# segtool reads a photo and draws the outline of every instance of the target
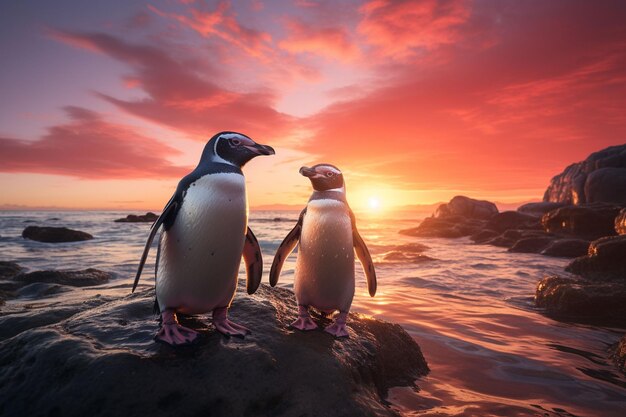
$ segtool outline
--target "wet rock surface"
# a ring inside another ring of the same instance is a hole
[[[535,302],[538,307],[545,308],[548,314],[563,319],[606,325],[624,326],[626,318],[626,284],[622,282],[597,282],[580,279],[567,278],[556,276],[551,276],[543,279],[538,283],[535,296]]]
[[[544,195],[544,201],[551,202],[557,202],[576,205],[595,202],[626,203],[626,144],[617,146],[613,146],[591,154],[588,158],[583,161],[575,163],[565,168],[563,172],[553,177]]]
[[[566,267],[566,271],[576,274],[588,279],[599,281],[621,281],[626,282],[626,235],[619,235],[621,236],[605,237],[591,242],[586,256],[580,257],[575,259]]]
[[[156,221],[159,217],[156,213],[149,212],[143,215],[135,215],[133,214],[127,215],[127,217],[114,220],[114,222],[121,223],[136,223],[145,222],[152,223]]]
[[[22,233],[22,237],[28,239],[48,243],[58,243],[83,241],[93,239],[93,236],[88,233],[63,227],[49,227],[27,226]]]
[[[527,203],[517,208],[517,211],[522,213],[540,217],[546,213],[553,210],[557,209],[566,205],[565,203],[551,202],[547,202],[539,202]]]
[[[48,283],[71,286],[78,287],[93,286],[103,284],[113,278],[111,273],[92,268],[76,271],[68,270],[51,270],[37,271],[16,275],[13,279],[24,284],[39,283]]]
[[[615,219],[621,210],[620,206],[605,204],[591,204],[593,205],[575,206],[566,206],[547,213],[543,216],[541,221],[544,228],[548,232],[574,236],[590,239],[596,239],[600,237],[615,235]]]
[[[626,374],[626,335],[622,337],[622,338],[615,348],[612,356],[617,366],[622,372]]]
[[[626,208],[623,208],[615,219],[614,223],[616,232],[620,235],[626,235]]]
[[[581,239],[558,239],[550,242],[550,243],[545,249],[541,251],[542,255],[557,257],[561,257],[572,258],[586,255],[587,254],[590,243],[589,241]]]
[[[478,200],[463,196],[454,196],[448,203],[440,205],[435,212],[435,218],[447,218],[455,216],[460,216],[466,219],[475,219],[488,220],[494,215],[498,213],[498,209],[494,203],[484,200]]]
[[[241,282],[231,310],[231,319],[252,329],[254,333],[244,339],[228,339],[217,333],[203,316],[181,318],[182,323],[199,331],[201,335],[197,344],[176,349],[153,341],[158,325],[152,310],[154,292],[147,290],[116,299],[93,298],[75,305],[69,305],[48,325],[24,327],[30,329],[0,343],[0,380],[12,382],[0,385],[0,414],[4,415],[125,416],[207,415],[216,416],[249,415],[302,416],[396,415],[384,402],[387,389],[393,386],[412,385],[416,378],[427,373],[428,369],[419,347],[400,326],[352,314],[348,322],[349,339],[336,339],[320,330],[305,333],[289,329],[288,324],[296,318],[296,305],[293,293],[286,289],[261,286],[254,296],[246,296]],[[317,317],[321,327],[329,322],[325,319]]]

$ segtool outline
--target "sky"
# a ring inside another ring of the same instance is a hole
[[[457,194],[506,203],[540,200],[551,177],[597,150],[626,141],[626,1],[558,0],[472,0],[271,1],[255,0],[227,1],[178,0],[144,1],[25,0],[0,2],[0,208],[42,208],[159,210],[167,202],[180,178],[194,168],[207,139],[222,130],[238,131],[276,149],[276,156],[256,158],[244,167],[251,208],[305,205],[311,184],[297,173],[300,166],[328,162],[344,171],[349,201],[355,209],[393,208],[446,201]]]

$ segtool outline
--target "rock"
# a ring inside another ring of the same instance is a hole
[[[321,331],[303,332],[290,330],[287,325],[296,318],[297,307],[292,291],[262,285],[254,296],[245,296],[241,289],[233,302],[232,319],[253,329],[253,334],[243,339],[225,338],[204,322],[194,318],[182,318],[183,324],[202,332],[196,345],[175,349],[152,341],[158,325],[152,313],[153,290],[146,290],[78,313],[53,326],[27,330],[0,344],[0,380],[12,382],[0,385],[0,414],[5,415],[48,415],[81,416],[87,415],[168,416],[184,409],[184,415],[231,416],[235,415],[330,416],[362,415],[367,416],[398,415],[383,403],[387,390],[393,386],[413,385],[416,378],[427,373],[428,368],[418,345],[400,326],[352,314],[348,322],[350,338],[337,340]]]
[[[615,228],[616,232],[620,235],[626,235],[626,208],[623,208],[615,219]]]
[[[526,253],[539,253],[549,246],[553,239],[554,238],[542,236],[544,237],[529,237],[523,238],[514,243],[512,247],[509,250],[509,252]]]
[[[552,233],[571,235],[591,240],[606,236],[615,235],[615,219],[620,211],[620,206],[599,203],[579,206],[568,206],[557,209],[547,213],[543,216],[541,221],[545,230]]]
[[[7,261],[0,261],[0,279],[5,280],[10,279],[17,275],[25,269],[15,262]]]
[[[626,203],[626,180],[626,160],[626,144],[613,146],[592,154],[585,160],[568,166],[563,172],[552,179],[544,195],[543,200],[549,202],[557,202],[576,205],[594,202]],[[611,167],[612,171],[604,171],[598,174],[592,173]]]
[[[15,276],[14,280],[25,284],[38,283],[48,283],[72,286],[78,287],[91,286],[103,284],[112,279],[112,274],[98,269],[88,268],[90,269],[76,271],[66,270],[58,270],[35,271],[30,273],[26,273]]]
[[[515,211],[505,211],[495,215],[486,223],[485,228],[502,233],[509,229],[541,229],[540,223],[537,217]]]
[[[29,239],[41,242],[52,243],[83,241],[93,239],[93,236],[85,232],[70,229],[63,227],[49,227],[27,226],[22,233],[23,238]]]
[[[591,242],[588,251],[588,255],[574,259],[566,268],[566,271],[579,275],[592,280],[601,281],[621,281],[626,283],[626,235],[611,237],[605,237]]]
[[[499,212],[495,204],[489,201],[472,199],[464,196],[454,196],[447,204],[443,204],[439,206],[435,213],[435,218],[443,218],[453,216],[460,216],[467,219],[478,219],[487,220]]]
[[[423,254],[415,253],[408,253],[394,250],[383,254],[382,259],[385,263],[392,263],[396,262],[409,263],[420,263],[433,261],[438,260]]]
[[[618,367],[623,373],[626,373],[626,335],[622,337],[619,343],[618,343],[612,356]]]
[[[499,233],[493,230],[485,229],[471,235],[470,238],[473,241],[478,244],[485,243],[499,235]]]
[[[583,256],[587,254],[590,243],[589,241],[580,239],[557,239],[550,243],[541,253],[543,255],[555,257],[560,257],[573,258]]]
[[[535,202],[525,204],[517,208],[517,211],[522,213],[540,217],[544,214],[555,209],[565,206],[567,204],[555,202]]]
[[[455,238],[462,237],[467,235],[470,233],[466,233],[458,228],[456,223],[449,219],[441,219],[433,217],[428,217],[423,220],[418,227],[400,230],[399,233],[406,235],[420,237],[432,237]]]
[[[152,223],[157,220],[159,216],[157,214],[150,212],[149,212],[144,215],[127,215],[127,217],[114,220],[114,222],[131,222],[129,223],[146,222]]]
[[[549,314],[560,318],[606,325],[613,325],[624,326],[626,316],[626,287],[625,283],[607,282],[592,282],[584,280],[577,280],[555,276],[545,278],[538,283],[535,296],[535,302],[538,307],[545,308]]]

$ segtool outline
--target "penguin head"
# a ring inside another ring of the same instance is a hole
[[[211,138],[205,147],[200,162],[214,162],[230,164],[241,168],[254,157],[262,155],[275,155],[274,149],[270,146],[259,144],[254,141],[249,137],[240,133],[227,131],[218,133]]]
[[[330,190],[345,191],[343,176],[341,171],[336,167],[330,164],[318,164],[310,168],[305,166],[300,168],[299,173],[304,176],[309,178],[315,191],[325,191]]]

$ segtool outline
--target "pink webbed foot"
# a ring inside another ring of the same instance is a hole
[[[199,334],[195,331],[186,327],[180,325],[177,320],[176,313],[172,310],[166,310],[162,312],[162,323],[161,328],[155,337],[155,341],[166,343],[172,346],[178,346],[193,343],[197,338]]]
[[[346,327],[347,313],[341,312],[338,316],[334,323],[326,327],[324,331],[338,338],[341,337],[348,337],[349,335]]]
[[[299,311],[298,313],[298,317],[290,326],[297,329],[304,331],[313,330],[318,327],[316,323],[312,320],[309,314],[306,306],[300,305],[298,307]]]
[[[245,337],[248,334],[252,333],[249,329],[243,326],[228,320],[227,315],[227,307],[217,308],[218,309],[213,310],[213,323],[215,327],[218,331],[224,335],[229,336]]]

